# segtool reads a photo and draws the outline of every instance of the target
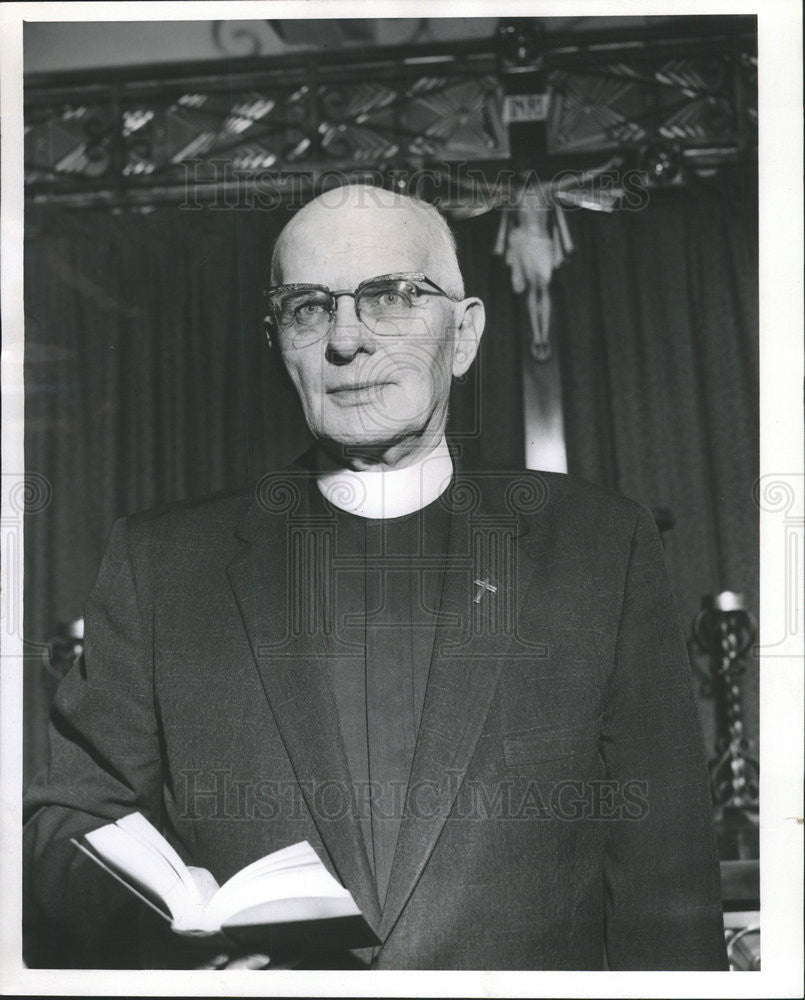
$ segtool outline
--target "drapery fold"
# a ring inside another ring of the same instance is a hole
[[[745,593],[749,612],[758,611],[758,513],[753,491],[758,475],[758,376],[757,191],[751,178],[734,176],[719,187],[652,192],[642,211],[601,214],[579,211],[568,217],[577,251],[553,278],[555,333],[561,364],[568,471],[608,486],[653,507],[669,508],[676,522],[664,541],[683,626],[689,631],[703,595],[729,590]],[[757,738],[757,662],[743,678],[747,735],[752,742]],[[699,703],[708,746],[713,742],[713,707]]]

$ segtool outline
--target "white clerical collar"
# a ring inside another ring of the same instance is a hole
[[[376,471],[358,471],[342,468],[320,472],[317,478],[317,486],[324,497],[332,504],[342,510],[369,519],[394,518],[422,509],[437,499],[448,488],[453,472],[453,464],[445,438],[419,462],[399,469]]]

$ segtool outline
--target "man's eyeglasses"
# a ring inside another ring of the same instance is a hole
[[[272,326],[295,347],[301,347],[319,341],[328,335],[335,319],[339,297],[348,296],[354,297],[356,315],[372,333],[382,336],[403,336],[412,329],[410,323],[424,296],[441,296],[458,302],[423,273],[394,273],[366,279],[353,291],[341,290],[333,291],[323,285],[311,284],[285,284],[271,287],[264,292],[269,302],[270,312],[265,321]]]

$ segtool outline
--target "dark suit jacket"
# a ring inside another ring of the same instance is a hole
[[[261,480],[256,492],[182,504],[117,522],[86,615],[86,663],[66,676],[55,698],[50,769],[29,790],[26,812],[27,899],[83,942],[90,965],[112,956],[107,939],[132,926],[129,897],[69,845],[69,837],[138,809],[164,830],[188,863],[209,868],[220,882],[267,852],[306,838],[352,894],[383,941],[373,966],[392,969],[600,969],[645,969],[725,968],[718,876],[703,751],[685,649],[670,595],[661,544],[650,513],[633,502],[570,477],[538,473],[459,475],[442,501],[452,506],[449,551],[426,699],[386,905],[379,905],[354,805],[326,660],[339,635],[317,581],[337,581],[325,519],[310,523],[305,467]],[[477,601],[477,579],[494,585]]]

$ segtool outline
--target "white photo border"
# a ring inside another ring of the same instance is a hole
[[[0,992],[27,995],[205,995],[265,996],[267,985],[274,996],[657,997],[799,997],[803,972],[802,888],[803,884],[803,557],[803,462],[802,15],[797,0],[706,2],[691,0],[632,2],[502,2],[386,0],[383,17],[603,16],[757,14],[759,37],[760,323],[760,522],[761,536],[760,641],[761,872],[762,970],[754,973],[490,972],[193,972],[117,971],[29,970],[21,964],[22,639],[3,633],[0,666]],[[8,514],[9,487],[22,482],[24,417],[22,264],[23,204],[22,31],[24,21],[127,21],[327,17],[360,17],[377,13],[378,5],[367,0],[342,0],[337,7],[323,0],[277,0],[273,2],[210,1],[174,3],[3,3],[0,7],[0,98],[2,102],[2,424],[3,524]],[[4,599],[22,607],[22,574],[3,570]],[[790,490],[790,503],[775,503],[773,493]],[[22,543],[11,555],[22,566]],[[16,581],[16,591],[8,594],[8,580]]]

